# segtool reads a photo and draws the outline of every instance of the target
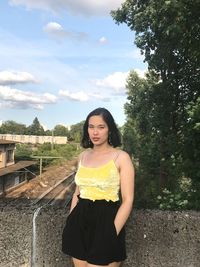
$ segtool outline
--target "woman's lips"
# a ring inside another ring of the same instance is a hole
[[[91,139],[94,141],[99,141],[101,139],[99,138],[95,138],[97,137]]]

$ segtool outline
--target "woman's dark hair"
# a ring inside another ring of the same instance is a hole
[[[113,117],[109,111],[107,109],[103,108],[98,108],[89,113],[83,126],[83,134],[81,142],[82,147],[85,148],[91,148],[93,147],[93,143],[90,141],[88,131],[88,124],[90,117],[100,115],[106,123],[108,125],[109,133],[109,137],[108,142],[111,146],[116,147],[120,146],[121,145],[121,141],[120,134]]]

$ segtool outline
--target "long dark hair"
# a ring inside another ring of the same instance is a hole
[[[98,108],[89,113],[83,126],[83,134],[81,142],[82,147],[85,148],[91,148],[93,147],[93,143],[90,141],[88,131],[88,126],[89,118],[93,116],[100,115],[106,123],[108,125],[109,133],[109,137],[108,142],[111,146],[116,147],[120,146],[121,144],[121,140],[119,131],[113,117],[109,111],[107,109],[103,108]]]

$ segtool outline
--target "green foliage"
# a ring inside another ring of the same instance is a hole
[[[32,135],[39,135],[37,136],[45,135],[45,132],[37,117],[33,120],[33,123],[29,126],[27,128],[27,134]]]
[[[30,160],[31,158],[32,153],[32,149],[31,149],[30,145],[26,144],[16,144],[15,157],[16,160],[28,160],[26,159]]]
[[[145,57],[145,60],[148,64],[149,73],[146,79],[139,79],[135,73],[131,73],[127,83],[128,101],[125,106],[127,118],[124,133],[124,145],[137,160],[139,164],[136,182],[138,184],[139,198],[136,202],[139,206],[148,207],[155,207],[156,203],[151,201],[159,195],[166,194],[163,188],[168,188],[169,192],[162,201],[167,203],[175,199],[176,207],[186,208],[186,202],[180,202],[186,199],[179,187],[179,181],[183,175],[191,180],[191,188],[200,188],[200,182],[200,117],[199,113],[200,93],[200,51],[199,47],[200,39],[200,18],[199,14],[200,4],[198,0],[187,1],[183,0],[178,1],[152,0],[126,0],[118,10],[111,13],[117,23],[126,23],[130,29],[135,31],[135,43]],[[200,197],[200,192],[190,195],[190,208],[198,208],[196,204]],[[134,147],[130,145],[129,139],[133,141]]]
[[[122,133],[123,140],[122,145],[123,143],[123,149],[132,157],[137,154],[134,152],[138,150],[138,144],[137,140],[138,140],[137,132],[135,128],[134,124],[132,120],[128,120],[124,125]]]
[[[55,144],[52,150],[52,145],[49,143],[44,143],[46,144],[38,145],[37,151],[34,151],[33,155],[36,156],[46,156],[57,157],[61,157],[61,159],[47,159],[43,160],[46,161],[46,164],[53,161],[55,163],[60,163],[64,160],[69,160],[73,157],[79,154],[81,150],[77,150],[77,146],[74,144],[64,144],[66,145]]]
[[[9,120],[2,123],[0,127],[0,134],[6,134],[27,135],[31,135],[42,136],[40,135],[50,136],[54,135],[55,136],[66,136],[68,139],[68,141],[77,142],[75,143],[80,143],[82,136],[83,127],[84,121],[78,123],[71,126],[71,130],[68,130],[65,126],[61,125],[56,125],[53,130],[47,130],[45,132],[37,117],[33,120],[32,124],[27,127],[23,124],[18,123],[14,121]]]
[[[18,160],[32,160],[34,155],[35,156],[41,156],[60,157],[57,159],[55,158],[43,159],[43,165],[56,164],[62,164],[62,162],[66,162],[66,160],[69,160],[76,156],[80,153],[80,148],[78,149],[77,145],[73,144],[63,144],[65,145],[55,144],[54,144],[53,148],[51,143],[43,143],[45,144],[34,146],[34,147],[29,144],[16,144],[15,159]]]
[[[182,0],[178,1],[154,0],[138,0],[126,0],[122,5],[122,7],[116,11],[110,12],[117,23],[126,23],[130,28],[136,32],[135,44],[141,49],[145,56],[145,60],[148,62],[150,69],[153,69],[161,73],[162,78],[172,75],[176,76],[178,75],[177,71],[185,72],[190,69],[190,75],[196,77],[200,54],[199,47],[199,37],[200,18],[199,14],[200,4],[199,0]],[[196,67],[191,71],[192,66]]]
[[[69,140],[72,141],[79,143],[81,142],[82,135],[83,129],[84,121],[80,121],[82,122],[75,124],[71,126],[71,129],[69,135],[69,137],[70,135]]]
[[[68,138],[69,134],[69,131],[65,126],[61,125],[56,125],[53,130],[54,137],[55,136],[67,136]]]
[[[194,208],[194,204],[193,200],[194,196],[196,193],[196,189],[192,189],[192,182],[190,178],[182,177],[179,182],[179,185],[174,193],[173,193],[169,190],[167,188],[163,188],[162,195],[158,195],[156,201],[160,209],[176,210],[181,209],[189,209]],[[199,210],[199,206],[195,206],[195,209]]]
[[[3,134],[25,134],[26,132],[26,126],[24,124],[18,123],[14,121],[10,120],[3,122],[1,126],[0,127],[0,133]]]
[[[52,130],[46,130],[45,132],[45,136],[52,136]]]
[[[193,201],[197,207],[198,205],[199,207],[200,199],[200,131],[199,127],[200,121],[200,96],[195,103],[193,102],[190,103],[187,108],[188,116],[189,116],[188,121],[184,130],[184,143],[183,156],[183,161],[184,163],[183,168],[185,175],[192,178],[192,182],[193,188],[198,189],[196,193],[193,197]]]
[[[188,113],[189,117],[190,129],[195,130],[193,131],[199,134],[200,132],[200,97],[198,97],[196,102],[190,102],[190,103],[187,108]]]

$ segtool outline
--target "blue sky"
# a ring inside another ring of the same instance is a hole
[[[1,0],[0,5],[0,122],[10,120],[30,125],[36,116],[45,129],[52,129],[56,124],[71,125],[84,120],[88,113],[98,107],[108,108],[114,116],[116,122],[121,125],[125,122],[124,105],[126,98],[125,82],[129,71],[135,69],[141,77],[147,68],[139,51],[134,44],[134,33],[124,24],[118,26],[109,14],[110,10],[113,10],[120,6],[123,0],[61,0],[57,1],[51,0]]]

